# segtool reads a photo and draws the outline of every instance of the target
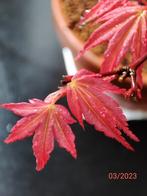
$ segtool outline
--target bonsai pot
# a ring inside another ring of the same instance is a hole
[[[76,57],[76,56],[80,50],[81,49],[82,49],[84,43],[78,38],[75,34],[68,26],[67,21],[63,13],[61,5],[61,0],[52,0],[52,12],[56,30],[57,34],[59,38],[60,44],[61,42],[62,47],[67,47],[71,50],[74,57]],[[89,50],[86,54],[77,61],[76,62],[77,69],[84,68],[94,71],[98,71],[101,63],[103,59],[103,56],[98,56],[92,52],[90,51]]]
[[[74,60],[80,49],[82,49],[84,44],[75,34],[68,26],[68,24],[65,16],[62,9],[61,0],[52,0],[52,12],[55,25],[55,28],[61,44],[62,48],[66,48],[69,49]],[[135,102],[130,101],[126,101],[118,96],[117,97],[118,100],[123,109],[127,116],[129,120],[140,119],[146,119],[147,117],[147,87],[147,67],[143,72],[143,80],[144,84],[143,95],[143,99],[137,103]],[[68,60],[72,58],[69,58],[66,60],[65,65],[67,69],[68,74],[74,74],[76,70],[78,70],[82,68],[84,68],[88,69],[92,71],[98,71],[103,60],[103,55],[96,55],[93,51],[89,51],[77,61],[73,60],[76,61],[73,63]],[[68,52],[67,56],[71,54],[69,53]],[[68,64],[68,69],[67,67]],[[73,72],[71,71],[74,70]]]

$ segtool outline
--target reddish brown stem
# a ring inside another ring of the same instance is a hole
[[[63,75],[63,79],[61,81],[61,85],[64,86],[70,82],[71,82],[71,81],[73,77],[73,75]]]
[[[129,66],[133,69],[136,70],[147,60],[147,53],[146,53],[141,57],[140,57],[136,62]]]
[[[132,74],[131,76],[130,74],[131,83],[131,87],[126,93],[125,97],[127,98],[134,97],[137,101],[137,99],[141,99],[142,98],[141,91],[141,90],[138,86],[136,80],[136,74]]]
[[[127,76],[127,75],[125,74],[130,72],[130,69],[131,67],[131,71],[132,70],[136,71],[147,59],[147,53],[146,53],[141,57],[136,61],[136,62],[131,65],[130,64],[130,68],[127,66],[124,66],[113,71],[109,72],[108,72],[101,74],[101,77],[114,76],[112,75],[124,76],[122,75]]]
[[[142,5],[147,5],[147,4],[146,0],[138,0],[139,4]]]
[[[111,72],[106,72],[108,73],[101,74],[101,77],[103,77],[116,76],[113,78],[119,78],[117,79],[121,82],[128,77],[130,78],[131,86],[131,88],[127,91],[126,95],[127,99],[129,97],[135,96],[137,98],[141,99],[141,90],[137,83],[136,78],[136,72],[139,67],[147,60],[147,53],[146,53],[135,62],[129,66],[125,66],[117,69]]]

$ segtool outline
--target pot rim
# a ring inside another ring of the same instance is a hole
[[[67,40],[70,44],[77,53],[83,48],[84,43],[76,37],[73,31],[68,28],[67,24],[66,19],[63,14],[61,6],[61,4],[60,0],[52,0],[51,2],[52,6],[53,16],[55,20],[58,24],[58,26],[66,38]],[[97,68],[101,67],[99,65],[102,61],[103,60],[103,56],[102,55],[100,56],[95,55],[93,52],[89,51],[88,50],[84,56],[85,60],[89,62],[93,67]]]

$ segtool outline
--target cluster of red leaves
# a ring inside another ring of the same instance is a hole
[[[127,121],[122,111],[119,106],[107,93],[110,92],[121,94],[125,91],[111,84],[109,80],[105,80],[99,77],[99,75],[85,70],[81,70],[74,76],[69,76],[67,84],[56,92],[49,95],[44,101],[36,99],[32,99],[28,102],[2,104],[0,107],[11,111],[17,115],[23,117],[16,124],[12,129],[10,134],[5,141],[5,143],[11,143],[25,138],[33,135],[33,149],[36,160],[37,167],[35,168],[39,171],[44,168],[45,165],[49,159],[52,151],[54,147],[54,139],[58,142],[59,146],[66,149],[75,159],[77,155],[75,147],[75,137],[69,125],[76,122],[66,108],[56,103],[61,97],[67,96],[68,105],[73,115],[78,121],[84,129],[83,119],[85,119],[89,124],[94,125],[95,129],[102,132],[107,136],[111,138],[115,139],[128,149],[133,150],[132,146],[126,141],[121,132],[123,132],[129,137],[138,143],[139,139],[129,130],[128,126]]]
[[[127,120],[118,104],[108,93],[109,92],[125,95],[126,91],[115,86],[110,82],[113,77],[107,78],[103,78],[98,74],[84,70],[80,70],[75,76],[65,76],[63,82],[64,86],[54,93],[53,93],[46,97],[44,101],[36,99],[32,99],[28,102],[16,103],[1,104],[0,107],[11,111],[22,118],[16,124],[12,129],[10,134],[5,141],[5,143],[11,143],[33,135],[33,151],[36,158],[36,169],[39,171],[43,169],[49,159],[54,147],[54,140],[56,140],[61,148],[65,148],[75,159],[77,156],[75,145],[75,137],[71,129],[70,125],[78,121],[80,125],[84,128],[83,120],[94,126],[96,130],[102,132],[107,136],[116,140],[129,150],[133,150],[132,146],[127,141],[121,133],[125,133],[128,137],[137,142],[140,141],[131,131],[128,127]],[[104,55],[104,61],[102,65],[101,72],[106,74],[107,71],[109,73],[117,67],[128,52],[131,52],[132,56],[132,63],[129,69],[114,71],[113,73],[117,74],[119,73],[123,74],[121,77],[131,76],[133,86],[131,90],[137,89],[138,90],[134,82],[135,76],[132,71],[135,71],[134,64],[137,68],[137,85],[142,87],[142,79],[141,75],[142,67],[141,65],[147,57],[147,11],[146,0],[133,1],[127,0],[100,0],[90,11],[85,14],[80,23],[81,24],[90,22],[94,25],[100,24],[98,28],[94,31],[86,43],[83,50],[80,52],[79,56],[83,55],[88,50],[104,42],[109,43]],[[57,101],[66,95],[69,108],[72,114],[76,119],[74,119],[66,108],[61,105],[57,104]]]
[[[83,49],[80,52],[78,56],[79,57],[84,54],[87,50],[91,49],[104,42],[108,43],[107,49],[104,54],[104,61],[101,67],[101,73],[109,72],[113,71],[117,67],[118,67],[127,53],[130,52],[132,55],[132,64],[145,54],[147,51],[147,8],[146,4],[147,4],[146,0],[142,0],[138,1],[122,0],[102,0],[96,4],[89,12],[84,15],[80,22],[80,25],[85,23],[90,22],[94,25],[100,24],[96,30],[92,33],[90,37],[85,44]],[[137,73],[137,83],[141,89],[143,85],[142,80],[142,69],[143,65],[138,68]]]

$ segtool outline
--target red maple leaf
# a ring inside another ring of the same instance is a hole
[[[69,107],[73,114],[77,119],[83,128],[83,118],[90,124],[94,126],[97,131],[101,131],[107,136],[115,139],[128,149],[133,150],[133,149],[130,145],[121,134],[121,130],[126,134],[132,139],[136,141],[140,140],[129,130],[128,126],[127,121],[122,111],[117,103],[111,97],[106,94],[109,91],[117,93],[122,93],[122,90],[117,87],[113,85],[107,81],[97,77],[97,74],[93,74],[93,73],[85,70],[81,70],[80,72],[73,77],[71,81],[67,86],[67,98]]]
[[[95,19],[94,24],[101,23],[101,24],[92,34],[85,44],[83,49],[80,53],[78,57],[82,55],[88,50],[95,47],[100,44],[104,42],[108,42],[108,46],[105,52],[104,57],[104,61],[102,64],[101,69],[101,73],[110,72],[120,64],[127,53],[131,51],[132,57],[132,63],[144,55],[147,50],[147,6],[139,5],[136,1],[135,3],[130,1],[122,6],[118,6],[116,5],[115,9],[110,9],[102,15],[100,14],[99,10],[102,5],[105,6],[106,2],[109,4],[113,4],[112,1],[100,1],[100,7],[99,3],[90,11],[89,15],[86,16],[85,21],[89,21]],[[142,87],[142,66],[138,69],[137,80],[138,84]],[[121,1],[113,1],[116,2],[123,2]]]
[[[74,142],[75,138],[74,134],[73,134],[69,125],[75,123],[75,120],[71,116],[67,109],[60,105],[54,103],[54,98],[61,94],[57,91],[58,92],[53,94],[56,96],[50,95],[51,99],[48,98],[48,102],[36,99],[29,100],[29,103],[24,102],[20,103],[16,103],[4,104],[0,106],[6,109],[12,111],[16,114],[23,117],[22,119],[18,121],[11,131],[10,135],[6,138],[5,143],[15,142],[16,140],[20,140],[33,135],[34,133],[33,142],[33,149],[36,160],[37,165],[36,169],[39,171],[44,168],[45,164],[46,164],[50,157],[50,153],[51,153],[54,147],[54,139],[56,139],[60,147],[64,148],[76,159],[76,151]]]
[[[87,23],[91,21],[95,21],[98,18],[102,16],[108,12],[118,7],[120,7],[126,5],[126,2],[127,4],[129,0],[114,0],[116,1],[112,0],[103,0],[99,1],[94,7],[93,5],[93,8],[87,11],[86,11],[79,24],[82,25],[85,23]]]
[[[33,140],[33,148],[34,154],[36,158],[37,167],[35,168],[39,171],[42,170],[49,159],[54,147],[54,139],[56,139],[60,147],[65,148],[75,159],[77,155],[74,142],[75,141],[75,137],[69,125],[76,122],[71,116],[66,108],[56,103],[61,97],[67,96],[67,99],[70,110],[80,123],[82,127],[84,127],[83,122],[84,118],[89,124],[94,125],[95,129],[102,132],[107,136],[115,139],[128,149],[133,150],[132,146],[130,145],[122,135],[121,131],[123,132],[132,139],[137,142],[140,140],[129,130],[128,126],[127,121],[122,111],[119,106],[107,93],[110,92],[121,94],[125,94],[125,90],[117,87],[111,84],[111,77],[101,78],[101,75],[85,70],[81,70],[74,76],[65,76],[63,81],[65,85],[55,92],[46,97],[44,101],[37,99],[32,99],[28,102],[14,103],[2,104],[0,107],[11,111],[17,115],[23,117],[16,124],[12,129],[10,135],[5,139],[5,143],[11,143],[25,138],[34,135]]]

